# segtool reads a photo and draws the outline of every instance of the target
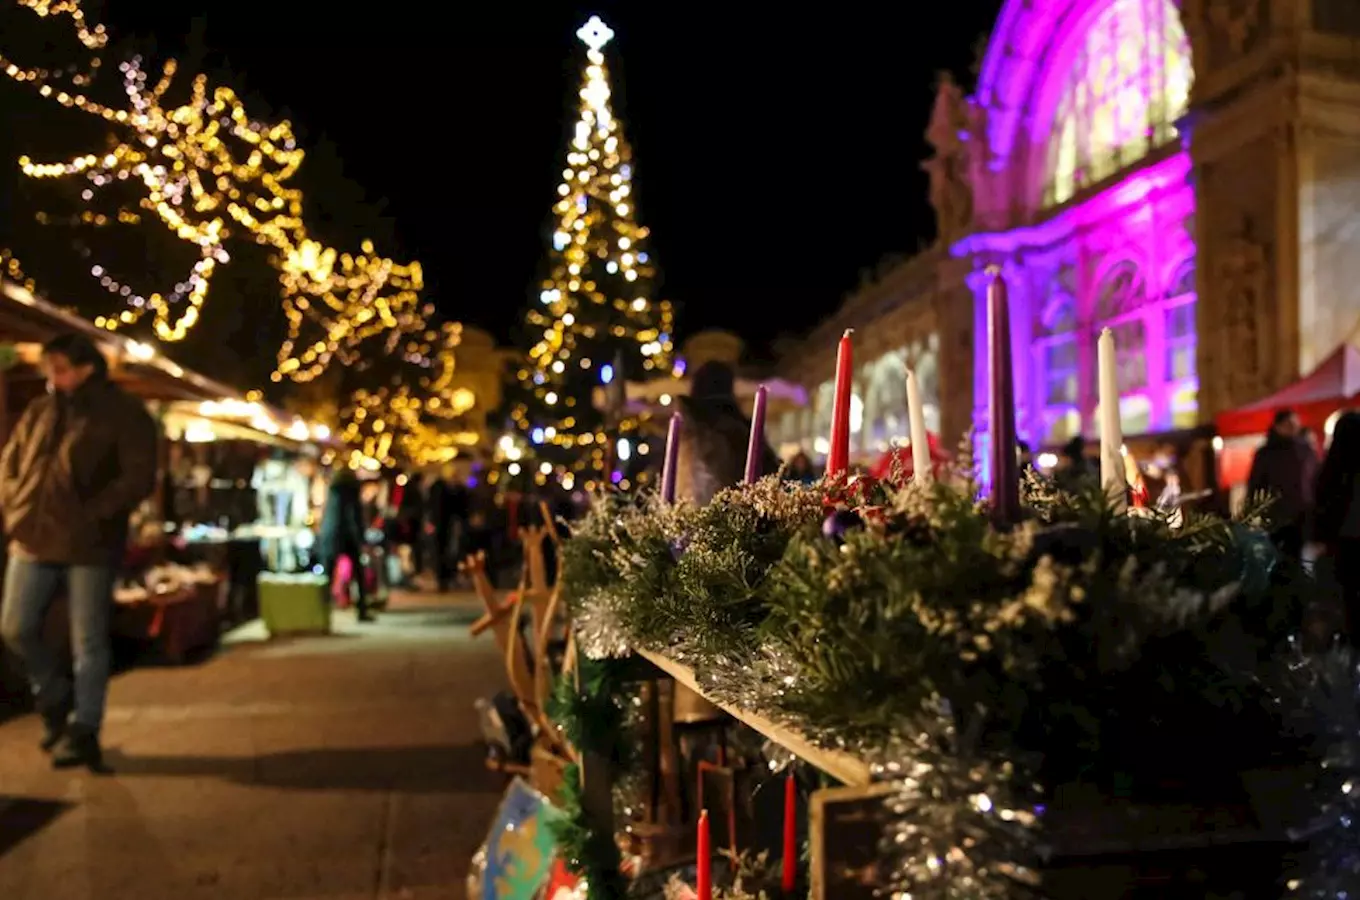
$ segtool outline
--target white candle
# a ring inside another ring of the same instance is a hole
[[[906,391],[913,464],[914,478],[924,483],[932,478],[932,466],[923,405],[921,400],[918,380],[913,370],[908,366],[906,373]]]
[[[1100,420],[1100,474],[1102,487],[1113,502],[1115,511],[1122,512],[1126,509],[1126,493],[1127,487],[1122,449],[1123,440],[1121,430],[1116,361],[1116,349],[1113,335],[1110,329],[1104,328],[1101,333],[1098,342],[1098,377]]]

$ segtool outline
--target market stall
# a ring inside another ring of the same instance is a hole
[[[1215,421],[1218,439],[1216,443],[1218,481],[1223,490],[1231,492],[1235,505],[1243,501],[1253,456],[1270,429],[1274,415],[1282,409],[1291,409],[1298,417],[1302,427],[1311,431],[1319,450],[1324,447],[1336,417],[1342,411],[1360,407],[1360,350],[1347,340],[1307,375],[1273,394],[1242,407],[1220,414]]]
[[[928,900],[1089,900],[1097,898],[1352,896],[1360,884],[1353,829],[1360,812],[1355,669],[1349,659],[1300,642],[1299,625],[1320,589],[1299,561],[1277,556],[1266,534],[1244,521],[1139,507],[1129,487],[1117,417],[1102,422],[1100,475],[1068,486],[1020,477],[1003,282],[998,274],[988,293],[993,331],[990,484],[983,501],[970,451],[945,468],[932,465],[923,416],[911,408],[916,476],[873,478],[849,473],[849,377],[835,400],[826,477],[814,485],[787,483],[755,471],[704,506],[676,502],[675,470],[664,473],[659,496],[603,496],[565,542],[556,591],[527,571],[519,591],[488,601],[484,623],[503,650],[512,694],[482,706],[488,742],[520,766],[469,877],[469,895],[492,900],[536,897],[749,900],[757,896],[855,900],[892,896]],[[1100,349],[1102,409],[1118,410],[1113,345]],[[570,637],[559,662],[547,650],[561,621]]]
[[[223,612],[229,622],[240,622],[259,614],[258,579],[262,572],[291,574],[310,571],[315,563],[313,533],[325,495],[324,472],[331,455],[328,432],[285,417],[256,401],[225,398],[194,403],[181,401],[164,405],[159,412],[168,442],[164,474],[163,532],[185,558],[210,561],[228,572],[228,599]]]
[[[181,367],[151,345],[103,330],[7,281],[0,282],[0,440],[4,440],[23,408],[46,388],[39,364],[42,344],[60,334],[74,332],[89,336],[106,354],[111,379],[143,401],[162,426],[161,460],[163,477],[157,492],[133,514],[132,539],[116,593],[115,636],[130,646],[178,661],[215,644],[222,623],[254,613],[257,575],[270,564],[290,570],[311,564],[296,551],[311,544],[302,535],[311,524],[314,494],[309,484],[299,493],[297,483],[316,477],[328,452],[329,434],[245,397],[233,389]],[[281,504],[278,494],[290,492],[307,495]],[[58,602],[53,621],[63,617]]]

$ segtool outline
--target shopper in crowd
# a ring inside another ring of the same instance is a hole
[[[399,543],[408,546],[411,554],[411,574],[416,575],[423,571],[425,560],[424,548],[423,523],[426,516],[424,487],[416,474],[407,474],[395,517],[397,524],[395,540]]]
[[[1348,411],[1339,418],[1334,428],[1330,447],[1320,468],[1316,485],[1315,539],[1322,547],[1322,556],[1329,564],[1342,596],[1347,634],[1352,644],[1360,646],[1360,412]]]
[[[1301,435],[1300,422],[1292,410],[1282,409],[1277,412],[1266,441],[1256,450],[1248,480],[1248,494],[1252,497],[1265,496],[1270,498],[1271,504],[1266,513],[1272,538],[1280,552],[1293,558],[1301,558],[1308,520],[1312,513],[1318,462],[1315,452]]]
[[[111,657],[112,588],[127,547],[129,515],[156,488],[158,429],[141,402],[116,387],[109,378],[107,364],[99,349],[83,334],[67,334],[47,342],[41,354],[49,392],[28,405],[0,456],[0,504],[10,545],[4,582],[0,629],[5,642],[24,664],[44,727],[41,743],[56,767],[103,767],[99,737],[104,712]],[[43,626],[52,600],[63,587],[69,604],[75,679],[69,680],[55,649],[43,642]]]
[[[811,484],[819,479],[819,474],[815,469],[811,460],[807,453],[800,450],[794,455],[785,468],[784,476],[787,480],[804,484]]]
[[[467,487],[458,480],[454,471],[450,467],[435,477],[427,492],[427,530],[433,539],[433,558],[438,590],[444,593],[452,588],[456,577],[458,564],[468,552],[467,541],[469,502]]]
[[[720,362],[712,361],[703,364],[692,374],[690,394],[679,399],[684,422],[677,464],[676,490],[678,499],[685,499],[700,505],[707,504],[720,489],[739,483],[744,475],[750,428],[750,422],[741,409],[735,394],[735,375],[731,367]],[[767,444],[763,449],[762,472],[773,473],[779,470],[780,461]]]
[[[1086,455],[1086,442],[1083,436],[1077,435],[1070,439],[1062,449],[1062,465],[1054,474],[1054,480],[1063,488],[1070,491],[1080,491],[1089,487],[1092,480],[1099,479],[1099,470],[1095,463]]]
[[[332,478],[323,512],[318,543],[323,566],[329,583],[333,584],[338,572],[338,562],[343,556],[349,560],[357,615],[360,622],[374,621],[368,602],[368,591],[362,562],[365,543],[366,523],[361,486],[355,473],[347,468],[340,468]]]

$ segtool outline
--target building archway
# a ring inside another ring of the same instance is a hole
[[[1190,158],[1178,128],[1188,106],[1192,75],[1189,43],[1176,0],[1059,0],[1047,3],[1007,0],[983,61],[975,103],[983,107],[990,173],[980,175],[982,190],[1010,198],[1009,228],[975,233],[955,244],[954,253],[972,258],[975,272],[998,262],[1009,273],[1019,430],[1032,445],[1049,445],[1095,429],[1097,396],[1095,343],[1102,327],[1114,330],[1119,354],[1122,417],[1130,434],[1166,431],[1195,419],[1197,382],[1184,354],[1194,352],[1194,292],[1184,283],[1184,272],[1193,272],[1194,191],[1189,182]],[[988,377],[984,326],[974,330],[975,378],[984,385]],[[985,323],[984,278],[973,277],[979,323]],[[974,421],[986,421],[985,409],[978,408]]]

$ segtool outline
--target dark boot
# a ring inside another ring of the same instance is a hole
[[[64,702],[45,708],[40,708],[39,712],[43,725],[43,735],[39,745],[44,752],[51,752],[56,745],[65,737],[72,708],[70,702]]]
[[[97,734],[88,728],[77,723],[72,723],[67,729],[65,735],[53,750],[52,763],[54,768],[61,769],[84,766],[95,772],[104,771],[102,753]]]

